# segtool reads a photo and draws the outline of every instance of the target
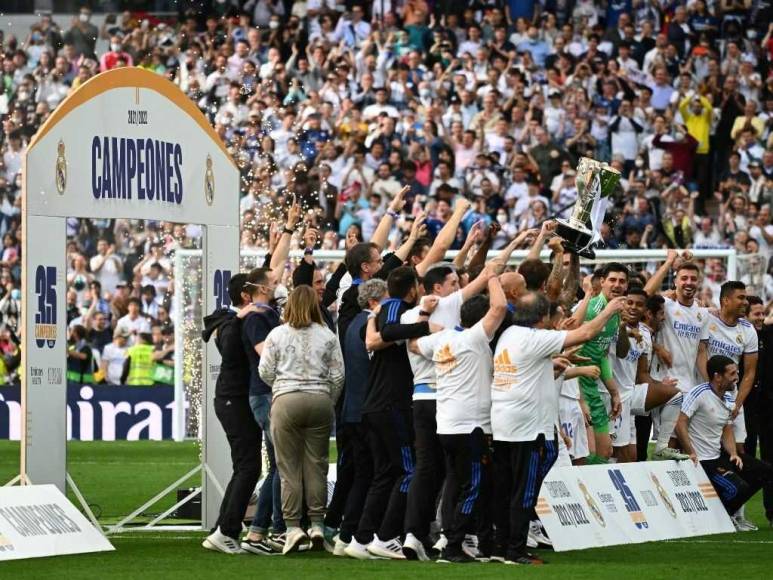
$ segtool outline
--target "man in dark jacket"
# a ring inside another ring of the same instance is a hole
[[[250,364],[242,344],[242,318],[256,309],[250,304],[248,294],[243,291],[247,275],[237,274],[230,279],[228,290],[232,308],[219,309],[204,319],[203,339],[206,343],[215,335],[215,343],[222,358],[220,369],[216,384],[214,404],[216,415],[226,434],[231,451],[233,474],[226,488],[215,528],[202,544],[205,548],[231,554],[241,553],[239,538],[245,512],[260,475],[261,432],[253,417],[248,398],[250,379]]]

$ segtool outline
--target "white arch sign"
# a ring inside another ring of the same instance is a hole
[[[23,231],[22,333],[23,347],[21,480],[57,485],[64,493],[66,476],[66,218],[125,218],[201,224],[205,227],[203,266],[205,312],[228,303],[227,280],[239,269],[239,173],[223,144],[194,103],[174,85],[160,76],[137,68],[122,68],[103,73],[88,81],[61,103],[31,141],[24,160]],[[231,474],[226,439],[215,416],[211,399],[220,359],[214,345],[208,345],[203,356],[203,524],[210,527],[217,516],[220,493]]]

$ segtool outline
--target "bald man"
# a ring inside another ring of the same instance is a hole
[[[520,273],[514,272],[505,272],[500,277],[500,282],[507,300],[509,313],[514,312],[514,306],[520,296],[526,293],[526,283],[524,278]]]
[[[505,272],[499,276],[501,285],[507,301],[507,313],[504,319],[496,333],[491,344],[492,350],[496,348],[496,345],[502,333],[513,324],[512,319],[515,309],[515,305],[520,297],[527,293],[526,282],[524,276],[517,272]]]

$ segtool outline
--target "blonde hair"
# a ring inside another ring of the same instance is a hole
[[[286,323],[293,328],[305,328],[311,326],[314,322],[323,326],[323,321],[318,299],[316,292],[309,285],[300,285],[293,290],[289,295],[284,310],[284,318]]]

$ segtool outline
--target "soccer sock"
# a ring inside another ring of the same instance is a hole
[[[594,453],[592,453],[587,456],[586,460],[587,464],[592,465],[597,465],[610,463],[607,459]]]
[[[658,437],[656,445],[656,452],[660,451],[668,446],[669,440],[672,437],[681,409],[680,405],[671,404],[667,404],[661,408],[660,419],[660,428],[658,433]]]
[[[734,517],[740,520],[745,520],[745,506],[742,505],[739,509],[735,512]]]

